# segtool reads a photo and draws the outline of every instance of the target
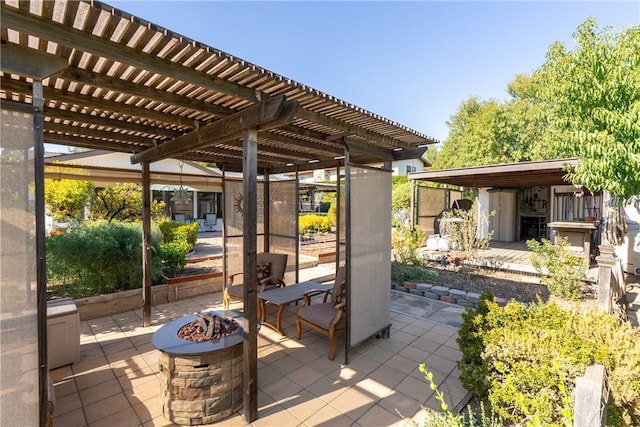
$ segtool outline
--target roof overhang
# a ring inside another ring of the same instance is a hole
[[[538,186],[547,186],[569,184],[565,178],[567,166],[573,166],[578,163],[578,159],[559,159],[559,160],[524,162],[508,164],[461,168],[418,172],[409,174],[409,179],[434,182],[469,188],[516,188]]]
[[[67,179],[91,181],[98,186],[104,186],[116,183],[142,183],[141,165],[130,165],[128,154],[95,150],[86,152],[46,157],[45,162],[45,177],[53,179]],[[167,159],[150,164],[150,179],[153,184],[189,186],[196,190],[206,192],[222,192],[222,176],[218,171],[202,166],[190,161],[181,161],[173,159]]]

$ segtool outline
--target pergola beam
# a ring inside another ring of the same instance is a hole
[[[44,97],[47,102],[57,101],[76,106],[80,109],[87,108],[109,112],[119,115],[127,115],[142,120],[148,119],[162,123],[166,123],[191,129],[197,127],[197,121],[189,118],[176,115],[169,115],[160,111],[149,109],[114,101],[88,96],[83,96],[81,105],[78,99],[78,94],[73,92],[56,89],[49,86],[44,86]],[[2,84],[2,89],[20,93],[29,94],[31,91],[30,84],[12,79],[3,79]]]
[[[146,161],[155,161],[181,154],[187,151],[194,151],[224,141],[232,140],[238,138],[245,129],[252,128],[263,130],[278,126],[291,121],[299,107],[297,102],[287,102],[285,96],[279,96],[214,122],[204,127],[132,156],[130,162],[135,163]]]
[[[92,72],[75,67],[70,67],[53,76],[77,82],[84,85],[90,85],[98,88],[110,90],[149,100],[178,106],[218,116],[227,116],[233,114],[234,110],[196,99],[156,89],[109,76],[104,74]]]
[[[161,59],[156,56],[131,48],[120,43],[110,41],[83,31],[77,30],[69,26],[29,14],[24,14],[15,8],[6,6],[4,2],[0,4],[0,13],[2,17],[2,25],[38,37],[75,49],[88,52],[156,73],[184,81],[189,81],[199,86],[242,98],[252,102],[258,102],[260,97],[257,91],[241,86],[214,76],[206,76],[201,72]]]

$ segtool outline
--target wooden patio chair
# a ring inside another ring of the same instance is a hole
[[[330,349],[328,355],[329,361],[334,359],[336,350],[335,337],[344,333],[346,329],[346,267],[342,266],[337,270],[334,285],[330,291],[326,291],[322,303],[318,303],[312,304],[311,297],[318,294],[317,290],[310,292],[304,295],[304,305],[298,308],[296,315],[297,339],[300,339],[302,331],[302,325],[328,336]],[[327,300],[330,295],[330,301]]]
[[[286,269],[288,255],[275,253],[259,253],[257,256],[257,292],[261,292],[272,288],[285,286],[284,276]],[[234,284],[235,277],[244,273],[241,272],[229,275],[227,283],[223,291],[223,298],[224,308],[228,310],[230,299],[243,301],[244,287],[242,283],[238,284]]]

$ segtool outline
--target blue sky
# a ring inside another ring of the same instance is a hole
[[[589,16],[595,17],[599,27],[612,26],[617,33],[623,26],[640,25],[640,1],[505,2],[451,1],[370,2],[246,1],[105,1],[111,5],[156,24],[361,107],[441,140],[448,136],[447,120],[470,95],[485,99],[507,100],[506,87],[515,75],[532,71],[543,63],[549,46],[558,40],[572,49],[572,33]]]

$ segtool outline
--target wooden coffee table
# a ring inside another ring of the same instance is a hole
[[[284,336],[285,334],[282,328],[282,316],[286,305],[303,300],[303,295],[308,292],[316,290],[320,292],[329,291],[333,288],[333,285],[326,285],[313,281],[307,281],[264,291],[257,294],[261,306],[262,320],[262,324],[268,326],[277,331]],[[267,321],[267,313],[266,306],[267,302],[278,305],[279,307],[275,325]]]

